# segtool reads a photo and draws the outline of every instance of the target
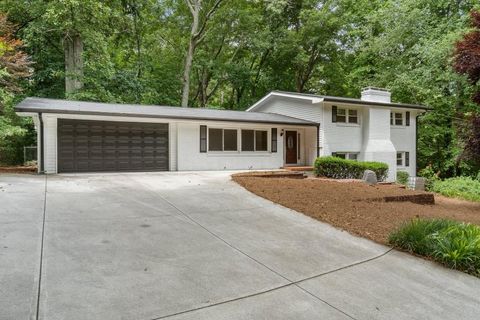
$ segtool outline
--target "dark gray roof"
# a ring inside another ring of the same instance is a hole
[[[201,120],[260,123],[303,125],[314,126],[319,125],[316,123],[279,114],[269,113],[237,111],[198,108],[188,108],[164,106],[117,104],[51,99],[30,97],[25,99],[15,107],[17,112],[51,113],[66,114],[102,115],[109,116],[119,116],[138,117],[159,118]]]
[[[325,102],[332,102],[353,104],[375,106],[380,106],[400,108],[418,109],[425,110],[430,110],[431,108],[425,106],[413,104],[398,103],[374,102],[362,100],[360,99],[350,98],[331,96],[319,95],[303,93],[297,93],[281,91],[272,91],[272,93],[276,93],[296,95],[305,96],[315,98],[323,98]]]

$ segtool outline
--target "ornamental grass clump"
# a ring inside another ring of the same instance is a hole
[[[460,270],[471,274],[480,277],[480,227],[473,224],[441,219],[414,219],[405,223],[390,235],[388,242],[395,246],[416,254],[423,255],[441,263],[450,268]]]
[[[328,156],[326,157],[320,157],[315,160],[314,166],[316,175],[336,179],[362,179],[365,170],[369,170],[374,171],[379,181],[384,181],[388,174],[388,165],[380,162],[367,162],[357,161],[339,158],[337,157]]]

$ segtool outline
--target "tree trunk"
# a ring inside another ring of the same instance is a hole
[[[75,92],[83,88],[83,75],[84,71],[83,56],[83,41],[79,33],[74,35],[67,35],[64,40],[65,78],[65,91],[67,95]]]
[[[190,75],[192,64],[194,52],[195,44],[193,39],[191,39],[189,45],[189,46],[185,60],[184,66],[183,81],[182,97],[181,104],[182,107],[188,107],[189,100],[190,80]]]
[[[199,24],[199,17],[201,6],[201,1],[195,1],[195,3],[190,7],[193,20],[191,30],[188,50],[185,58],[183,78],[182,80],[183,82],[182,94],[181,107],[188,107],[189,100],[190,80],[190,75],[193,59],[194,52],[197,45],[197,41]]]
[[[192,15],[193,20],[191,29],[189,45],[185,59],[184,70],[182,82],[183,82],[181,107],[188,107],[190,83],[190,75],[194,54],[196,48],[205,36],[207,23],[218,8],[223,0],[216,0],[208,12],[203,16],[202,21],[200,21],[200,12],[202,9],[202,0],[185,0],[188,6]]]

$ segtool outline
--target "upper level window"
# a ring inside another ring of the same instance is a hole
[[[268,130],[245,130],[241,129],[241,140],[242,138],[241,147],[241,151],[268,151]]]
[[[237,129],[226,129],[208,128],[208,141],[209,151],[238,151],[237,142]]]
[[[404,114],[400,112],[391,112],[390,115],[390,124],[392,125],[399,126],[403,126],[404,124]]]
[[[359,122],[358,110],[355,109],[339,108],[336,106],[332,106],[332,122],[345,123],[349,123],[358,124]]]

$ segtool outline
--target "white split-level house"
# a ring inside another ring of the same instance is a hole
[[[395,180],[397,170],[404,170],[415,176],[416,150],[416,117],[427,109],[423,106],[406,104],[391,103],[389,91],[367,87],[362,93],[362,99],[356,99],[273,91],[245,111],[234,111],[207,109],[98,103],[38,98],[27,98],[15,107],[18,115],[33,117],[37,132],[39,172],[50,173],[140,171],[234,170],[239,169],[276,169],[287,166],[311,166],[317,156],[334,155],[351,159],[387,162],[389,166],[389,181]]]

